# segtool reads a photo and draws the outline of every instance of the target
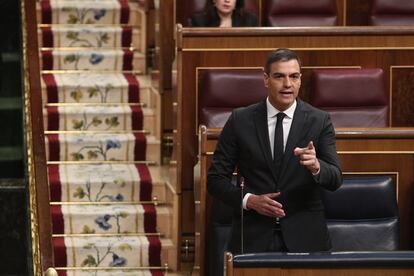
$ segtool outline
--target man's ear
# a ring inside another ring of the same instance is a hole
[[[265,71],[264,74],[264,85],[267,89],[269,86],[269,77],[267,73]]]

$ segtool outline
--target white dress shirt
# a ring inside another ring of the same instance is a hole
[[[286,114],[282,121],[283,125],[283,145],[285,150],[288,137],[292,123],[294,114],[297,104],[296,99],[294,102],[289,108],[284,111],[280,111],[275,108],[269,101],[269,98],[266,99],[267,113],[267,119],[269,139],[271,148],[272,157],[273,157],[274,149],[273,150],[274,144],[274,140],[275,130],[277,119],[276,115],[280,112],[282,112]],[[243,208],[247,210],[247,199],[252,194],[248,193],[243,197]]]
[[[274,140],[277,117],[276,115],[280,112],[282,112],[286,114],[286,115],[283,119],[282,124],[283,122],[283,143],[284,149],[285,151],[288,136],[289,134],[293,119],[293,117],[297,104],[296,100],[288,109],[284,111],[280,111],[273,107],[268,98],[267,98],[266,102],[267,108],[267,112],[268,130],[272,156],[273,158],[274,150]]]

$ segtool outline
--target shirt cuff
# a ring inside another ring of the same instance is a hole
[[[244,197],[243,196],[242,206],[243,204],[243,209],[248,210],[247,205],[247,201],[249,197],[251,194],[252,193],[246,193]]]
[[[320,167],[319,169],[316,173],[312,173],[314,179],[318,184],[319,182],[319,180],[320,176],[319,178],[320,174],[320,169],[321,171]]]

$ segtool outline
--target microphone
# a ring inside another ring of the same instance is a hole
[[[240,178],[241,197],[241,254],[244,254],[244,211],[243,206],[244,188],[244,178],[242,175]]]
[[[276,226],[279,227],[280,227],[280,219],[281,218],[277,217],[275,219]],[[277,194],[279,192],[281,191],[278,189],[276,189]]]

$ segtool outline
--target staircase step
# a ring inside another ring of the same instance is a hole
[[[60,48],[81,47],[104,48],[126,48],[131,47],[137,51],[143,53],[146,51],[145,44],[145,35],[139,28],[128,25],[123,26],[85,25],[49,25],[47,26],[41,26],[38,30],[38,40],[41,48]]]
[[[69,235],[72,234],[91,235],[95,235],[140,234],[149,234],[153,235],[157,233],[166,238],[171,238],[172,215],[170,209],[165,206],[155,206],[152,204],[121,204],[112,203],[108,204],[74,204],[52,205],[51,209],[53,224],[53,233]]]
[[[40,67],[44,70],[72,70],[76,71],[81,70],[92,71],[133,71],[139,73],[145,73],[146,69],[146,59],[145,55],[136,51],[132,51],[128,48],[120,49],[111,49],[87,48],[81,49],[62,48],[58,49],[42,50],[41,52]]]
[[[116,201],[121,198],[125,201],[150,201],[155,200],[161,202],[166,202],[166,189],[164,177],[159,172],[158,166],[149,166],[142,164],[67,164],[63,165],[48,165],[48,171],[50,191],[50,197],[52,202],[107,202]]]
[[[139,26],[145,25],[145,15],[143,7],[137,3],[131,1],[121,0],[111,0],[99,1],[99,9],[96,9],[96,1],[92,0],[40,0],[37,5],[37,22],[44,24],[129,24]]]
[[[98,163],[104,161],[145,161],[154,162],[160,165],[160,141],[153,136],[146,136],[141,133],[62,133],[58,134],[47,134],[45,139],[47,158],[48,161],[58,161],[93,162]]]
[[[42,93],[43,105],[50,103],[140,103],[148,107],[154,107],[156,102],[155,96],[148,77],[144,76],[137,76],[132,74],[112,73],[100,73],[85,72],[81,73],[59,74],[42,74]]]
[[[140,84],[140,102],[145,103],[147,107],[150,107],[154,109],[158,109],[159,110],[161,105],[161,101],[159,91],[152,86],[152,83],[149,75],[136,75],[136,77]],[[161,111],[156,111],[159,112]]]
[[[105,236],[103,237],[54,237],[53,240],[55,261],[55,265],[58,270],[65,267],[75,268],[77,267],[87,269],[101,267],[102,269],[115,267],[127,269],[148,268],[162,269],[165,263],[173,270],[177,269],[174,259],[175,250],[172,241],[168,239],[160,239],[155,236],[115,236],[111,237]]]
[[[156,127],[156,120],[154,112],[150,109],[146,108],[142,108],[138,105],[94,105],[88,104],[86,105],[73,104],[61,106],[49,106],[43,111],[44,123],[44,128],[49,131],[136,131],[141,130],[153,134],[157,132]]]

